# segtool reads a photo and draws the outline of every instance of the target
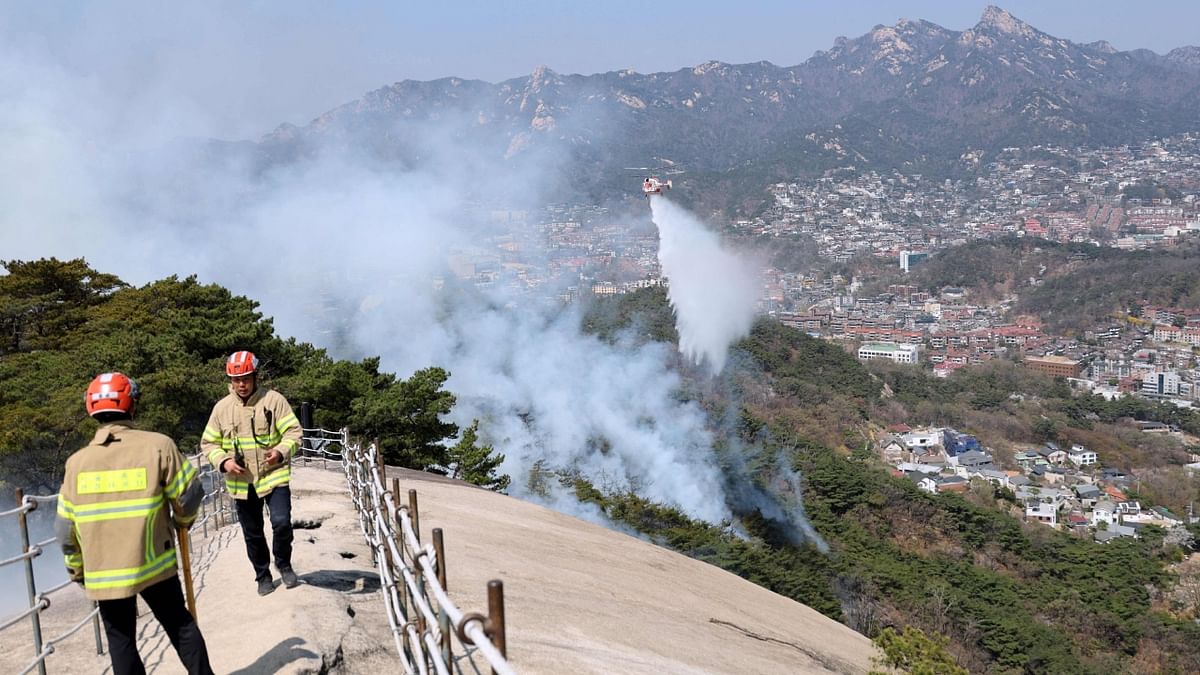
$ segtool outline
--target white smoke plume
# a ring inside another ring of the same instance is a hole
[[[540,296],[495,287],[437,290],[437,280],[454,281],[446,262],[455,251],[469,250],[488,234],[463,202],[464,181],[483,193],[507,192],[514,183],[535,197],[556,165],[516,176],[507,163],[455,144],[453,132],[435,128],[426,133],[431,170],[398,172],[354,147],[320,151],[313,158],[259,175],[236,162],[218,163],[172,135],[170,121],[184,103],[171,97],[171,74],[145,83],[148,94],[129,96],[130,81],[115,92],[35,50],[13,53],[0,49],[0,86],[7,103],[0,111],[0,145],[13,151],[0,156],[0,233],[0,259],[85,256],[93,267],[138,285],[170,275],[197,275],[201,282],[215,282],[260,301],[281,334],[333,348],[338,357],[382,356],[384,368],[406,378],[413,370],[437,364],[452,372],[446,387],[460,398],[453,420],[463,424],[480,417],[483,437],[507,457],[501,470],[513,476],[513,493],[526,497],[526,477],[533,466],[580,473],[611,490],[633,490],[709,523],[730,518],[703,410],[679,397],[680,381],[667,346],[598,341],[581,330],[579,308],[546,301],[553,289]],[[489,181],[504,189],[486,190]]]
[[[658,257],[664,274],[669,280],[668,298],[676,313],[681,352],[695,363],[708,366],[715,374],[724,368],[728,348],[732,343],[748,334],[754,319],[759,288],[758,275],[750,264],[723,246],[717,234],[708,229],[692,214],[659,195],[650,197],[654,223],[658,226],[660,238]]]

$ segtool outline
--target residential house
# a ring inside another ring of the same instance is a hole
[[[1006,488],[1011,488],[1010,476],[1003,471],[992,468],[979,468],[968,471],[968,477],[972,479],[977,478],[985,480],[999,487]]]
[[[1104,493],[1115,502],[1123,502],[1128,499],[1125,493],[1120,489],[1112,485],[1107,485],[1103,487]]]
[[[889,434],[882,439],[880,446],[881,454],[884,462],[893,465],[903,461],[904,457],[908,450],[905,444],[899,437]]]
[[[965,492],[969,487],[968,481],[960,476],[945,476],[933,474],[923,474],[919,472],[912,472],[905,475],[918,484],[918,488],[933,495],[940,492]]]
[[[1168,528],[1184,524],[1183,519],[1177,516],[1164,507],[1158,506],[1142,510],[1137,502],[1117,503],[1118,512],[1121,516],[1121,523],[1135,525],[1157,525]],[[1121,513],[1124,506],[1126,513]]]
[[[1122,536],[1137,538],[1139,528],[1135,526],[1126,526],[1122,524],[1119,524],[1112,526],[1111,530]]]
[[[1054,504],[1041,501],[1042,500],[1031,500],[1026,503],[1025,516],[1026,520],[1040,522],[1052,526],[1056,526],[1058,522],[1058,515],[1057,508]]]
[[[947,429],[943,431],[942,444],[948,456],[954,456],[971,450],[978,451],[984,450],[981,444],[975,437],[966,434],[962,434],[952,429]]]
[[[1074,487],[1074,490],[1081,503],[1084,508],[1091,508],[1100,498],[1102,493],[1099,488],[1091,484],[1079,484]]]
[[[926,464],[938,464],[944,466],[947,461],[947,455],[940,446],[935,445],[931,446],[918,446],[911,449],[908,453],[908,457],[910,461]]]
[[[1049,463],[1058,466],[1063,465],[1068,459],[1068,453],[1059,448],[1056,443],[1047,443],[1038,450],[1039,454]]]
[[[918,488],[931,494],[937,494],[939,482],[937,476],[916,473],[906,474],[917,483]]]
[[[1128,537],[1137,538],[1137,531],[1135,528],[1118,524],[1110,525],[1106,530],[1099,530],[1094,534],[1094,538],[1097,543],[1107,543],[1115,539],[1123,537]]]
[[[990,454],[980,451],[971,450],[953,457],[949,457],[948,461],[951,465],[967,469],[979,468],[993,463],[993,459]]]
[[[1015,453],[1014,458],[1019,467],[1027,471],[1031,470],[1035,466],[1040,463],[1048,463],[1035,449]]]
[[[1088,450],[1084,447],[1079,445],[1073,445],[1068,454],[1069,460],[1078,467],[1095,465],[1099,460],[1096,452]]]
[[[965,492],[969,487],[969,483],[965,478],[958,476],[939,476],[938,481],[937,492]]]
[[[929,429],[927,430],[914,430],[903,434],[901,438],[904,443],[910,450],[919,447],[926,447],[938,445],[941,439],[941,434],[939,429]]]
[[[1157,516],[1157,520],[1165,527],[1172,527],[1184,524],[1183,519],[1177,516],[1164,507],[1161,506],[1151,507],[1150,511]]]
[[[1101,470],[1101,480],[1114,481],[1126,479],[1128,477],[1121,470],[1114,467],[1107,467]]]
[[[1090,519],[1082,513],[1074,511],[1066,515],[1068,516],[1063,520],[1068,527],[1077,532],[1081,532],[1090,527]]]
[[[1127,519],[1139,520],[1142,513],[1141,507],[1139,501],[1123,501],[1116,503],[1116,507],[1117,513],[1123,522]]]
[[[929,475],[936,475],[940,473],[944,467],[936,465],[924,464],[909,462],[901,462],[896,465],[897,469],[905,474],[911,474],[915,473]]]
[[[1060,468],[1052,466],[1048,466],[1038,475],[1047,485],[1058,485],[1064,483],[1066,479],[1066,473]]]
[[[1014,494],[1018,500],[1025,502],[1032,500],[1039,500],[1054,504],[1056,508],[1064,505],[1073,500],[1073,495],[1068,491],[1050,487],[1046,487],[1028,486],[1030,487],[1014,488]]]
[[[1092,508],[1091,517],[1091,522],[1094,527],[1102,523],[1108,526],[1118,523],[1118,519],[1116,505],[1112,502],[1106,499],[1102,499],[1096,502]]]

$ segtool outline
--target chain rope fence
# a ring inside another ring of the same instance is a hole
[[[332,431],[316,428],[304,428],[302,445],[293,463],[340,469],[344,474],[361,529],[378,572],[391,634],[407,675],[445,675],[482,674],[486,668],[494,675],[517,675],[507,660],[502,582],[494,579],[487,584],[488,614],[462,612],[449,597],[442,528],[432,529],[432,543],[421,543],[416,489],[408,491],[408,503],[399,503],[399,479],[393,479],[392,491],[387,489],[377,446],[350,442],[348,430]],[[30,620],[33,657],[17,675],[26,675],[36,669],[40,675],[45,675],[47,661],[57,646],[92,623],[96,654],[105,653],[98,605],[92,601],[90,610],[68,629],[48,639],[43,633],[42,614],[51,606],[51,596],[71,585],[70,579],[39,592],[33,561],[57,540],[52,538],[31,543],[27,514],[41,508],[56,509],[58,495],[27,495],[16,489],[16,507],[0,512],[0,526],[9,517],[16,517],[22,544],[21,554],[0,561],[0,567],[24,563],[28,608],[0,620],[0,634]],[[190,544],[193,533],[201,532],[204,538],[238,519],[221,474],[198,453],[187,457],[196,466],[204,493],[199,515],[186,534]]]
[[[363,535],[371,550],[373,561],[379,573],[391,633],[407,675],[483,673],[476,657],[481,657],[493,675],[515,675],[516,671],[507,659],[502,581],[490,580],[487,585],[488,613],[464,613],[448,596],[443,530],[439,527],[432,530],[432,543],[421,543],[416,490],[408,490],[408,504],[400,503],[399,479],[393,479],[391,491],[387,489],[377,446],[351,443],[344,430],[340,444],[342,464]]]
[[[41,508],[57,509],[58,495],[25,495],[21,489],[16,489],[16,507],[0,513],[0,524],[10,516],[15,516],[20,533],[22,553],[0,561],[0,567],[24,563],[28,607],[16,614],[0,620],[0,633],[19,625],[26,619],[30,620],[33,658],[17,675],[25,675],[36,669],[40,675],[46,675],[46,660],[53,654],[57,646],[83,629],[88,623],[92,623],[96,654],[104,654],[99,607],[92,601],[90,611],[69,628],[56,636],[46,639],[42,626],[42,615],[51,605],[51,596],[73,584],[69,579],[39,592],[33,560],[43,554],[48,547],[56,543],[54,536],[31,544],[28,514]],[[236,518],[222,478],[200,455],[187,456],[196,468],[205,491],[200,513],[187,534],[190,543],[191,533],[200,528],[207,538],[210,527],[218,528],[227,522],[234,522]]]

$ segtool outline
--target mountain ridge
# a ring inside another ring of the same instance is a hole
[[[750,170],[771,178],[791,178],[845,166],[951,174],[972,169],[966,158],[1016,144],[1109,145],[1197,129],[1196,107],[1200,102],[1200,48],[1186,45],[1161,56],[1148,50],[1120,51],[1104,41],[1081,44],[1046,34],[998,7],[988,6],[976,26],[958,32],[921,19],[878,26],[858,38],[841,38],[796,66],[778,66],[767,61],[739,64],[711,61],[673,71],[642,74],[627,69],[594,74],[562,74],[541,65],[529,75],[495,83],[452,77],[428,81],[405,80],[382,87],[322,114],[303,127],[283,125],[262,137],[256,147],[267,162],[312,155],[329,144],[348,150],[363,150],[406,167],[423,166],[449,143],[505,165],[561,167],[564,183],[614,186],[628,165],[673,168],[700,176]]]

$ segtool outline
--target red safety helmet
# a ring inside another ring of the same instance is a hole
[[[85,407],[89,415],[95,415],[104,412],[114,412],[129,413],[139,396],[139,388],[135,381],[120,372],[111,372],[99,375],[90,383],[85,394]]]
[[[256,372],[259,364],[258,358],[250,351],[237,351],[228,358],[226,365],[226,372],[229,377],[240,377],[252,374]]]

